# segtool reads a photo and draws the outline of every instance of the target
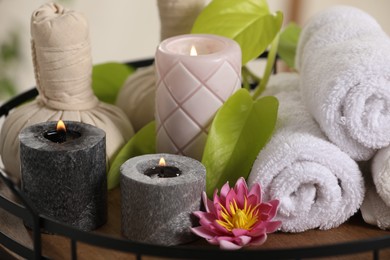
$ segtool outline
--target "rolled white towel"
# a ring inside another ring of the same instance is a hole
[[[370,175],[368,174],[365,181],[366,185],[366,192],[363,203],[360,209],[363,218],[365,222],[369,224],[378,226],[380,228],[385,230],[390,228],[390,212],[389,201],[382,199],[378,192]]]
[[[356,8],[344,6],[337,6],[328,9],[313,17],[303,29],[298,45],[296,65],[301,77],[300,86],[303,100],[308,109],[329,139],[354,159],[360,161],[370,159],[374,154],[376,149],[387,147],[390,143],[390,39],[383,31],[378,23],[366,13]]]
[[[269,142],[259,154],[254,164],[248,179],[249,186],[257,182],[262,186],[266,200],[273,198],[280,200],[280,207],[276,218],[282,221],[281,230],[287,232],[301,232],[313,228],[327,229],[336,227],[344,222],[358,210],[363,200],[364,188],[363,179],[356,162],[336,146],[328,141],[317,124],[312,118],[302,103],[298,87],[299,77],[295,74],[278,74],[270,80],[268,88],[264,94],[269,95],[275,95],[279,101],[279,109],[276,130]]]
[[[375,185],[376,190],[378,194],[387,206],[390,207],[390,146],[378,151],[374,157],[372,161],[371,170],[373,182]]]

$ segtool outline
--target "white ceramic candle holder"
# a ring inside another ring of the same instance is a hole
[[[166,39],[159,46],[156,53],[156,71],[157,77],[156,108],[157,136],[157,152],[161,152],[185,155],[200,160],[202,155],[210,124],[217,110],[233,93],[241,87],[241,51],[239,46],[235,41],[221,36],[200,34],[187,34]],[[197,55],[191,55],[192,46],[196,49]]]

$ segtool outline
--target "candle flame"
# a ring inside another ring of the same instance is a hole
[[[166,166],[166,163],[164,158],[162,156],[159,161],[159,166]]]
[[[64,122],[61,120],[59,120],[56,127],[56,131],[61,131],[66,132],[66,128]]]
[[[190,56],[197,56],[197,52],[195,46],[192,46],[190,52]]]

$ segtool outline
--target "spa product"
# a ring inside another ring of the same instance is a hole
[[[121,196],[122,222],[122,231],[123,235],[132,240],[146,243],[164,245],[176,245],[192,241],[195,237],[191,232],[190,228],[196,224],[191,212],[200,210],[202,193],[205,189],[205,177],[206,171],[204,166],[199,162],[193,159],[183,156],[168,154],[150,154],[132,158],[125,162],[121,168],[121,178],[120,182]],[[155,167],[171,167],[175,174],[161,173],[161,169]],[[158,166],[161,158],[165,158],[166,166]],[[149,174],[153,170],[156,174]]]
[[[107,163],[134,133],[132,126],[123,112],[117,107],[100,102],[93,93],[91,86],[92,61],[91,55],[88,24],[84,16],[77,12],[66,9],[57,4],[51,3],[42,6],[33,12],[31,20],[32,51],[37,87],[39,94],[35,100],[14,109],[6,119],[1,130],[0,139],[0,153],[7,173],[15,177],[20,178],[19,142],[18,136],[21,129],[34,124],[47,121],[69,120],[87,123],[103,129],[106,133],[107,143],[106,147]]]
[[[107,220],[107,187],[106,164],[106,141],[104,131],[91,125],[78,122],[65,121],[66,131],[56,130],[57,121],[36,124],[23,129],[19,135],[21,164],[22,189],[39,213],[82,230],[90,231],[104,224]]]

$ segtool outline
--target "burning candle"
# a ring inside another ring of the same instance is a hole
[[[166,39],[159,46],[156,52],[156,59],[155,63],[157,76],[156,105],[157,139],[157,151],[188,156],[200,160],[202,156],[205,143],[210,125],[217,110],[233,93],[241,87],[241,51],[239,45],[234,41],[224,37],[213,35],[203,35],[191,34],[189,35],[182,35]]]
[[[162,157],[161,157],[158,165],[148,169],[144,172],[144,174],[150,177],[168,178],[180,176],[181,172],[180,169],[174,166],[167,166],[164,158]]]
[[[205,188],[205,179],[206,171],[204,166],[200,162],[188,157],[169,154],[152,154],[135,157],[130,159],[121,166],[121,177],[120,181],[121,197],[122,233],[128,238],[135,241],[163,245],[175,245],[188,242],[195,239],[190,230],[193,224],[193,220],[191,216],[193,211],[200,210],[201,202],[201,195]],[[159,176],[161,173],[159,168],[163,169],[165,175],[167,174],[167,167],[171,167],[172,172],[167,176]],[[166,160],[166,166],[157,166],[162,157]],[[148,171],[154,172],[149,176]]]
[[[190,56],[197,56],[197,52],[195,46],[192,46],[190,52]]]
[[[65,121],[64,124],[55,122],[47,122],[36,124],[25,128],[19,133],[22,189],[33,203],[38,212],[82,230],[90,231],[105,223],[107,219],[107,192],[105,131],[91,125],[78,122]]]
[[[48,139],[53,142],[59,143],[63,143],[63,142],[72,140],[80,137],[80,133],[74,131],[68,130],[67,132],[65,124],[62,120],[60,120],[57,122],[56,129],[54,130],[50,130],[44,133],[44,137],[47,139]]]

